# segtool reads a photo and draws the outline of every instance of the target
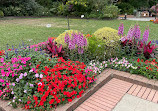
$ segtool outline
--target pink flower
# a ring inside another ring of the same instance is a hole
[[[2,64],[4,62],[4,58],[0,58]]]
[[[0,82],[4,83],[4,80],[2,79],[0,79]]]
[[[15,83],[12,83],[12,86],[15,86]]]
[[[38,78],[39,76],[38,72],[36,75],[35,73],[35,77]]]

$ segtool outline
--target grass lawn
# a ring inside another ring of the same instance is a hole
[[[66,30],[67,30],[67,19],[63,18],[51,17],[53,18],[10,18],[0,19],[0,49],[5,49],[6,45],[6,44],[13,45],[18,45],[23,41],[28,44],[32,44],[40,42],[46,41],[48,37],[57,37],[58,35]],[[86,34],[90,33],[91,34],[97,30],[98,29],[104,27],[110,27],[116,29],[118,29],[118,27],[121,22],[124,23],[125,29],[126,34],[131,25],[139,24],[141,28],[141,31],[144,31],[147,25],[150,29],[150,35],[149,39],[152,40],[158,40],[158,25],[151,22],[136,21],[120,20],[97,20],[77,19],[70,19],[70,28],[73,29],[78,30]],[[47,24],[51,24],[52,26],[51,28],[47,28],[46,26]]]

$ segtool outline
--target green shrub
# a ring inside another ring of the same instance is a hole
[[[127,13],[128,14],[133,14],[134,8],[131,4],[127,3],[122,3],[122,2],[118,4],[117,5],[119,9],[121,9],[120,13],[123,14]]]
[[[58,10],[58,5],[59,7],[60,2],[54,2],[51,4],[53,4],[51,8],[50,7],[50,12],[53,14],[57,14]]]
[[[103,17],[101,18],[117,18],[120,10],[119,10],[117,6],[113,5],[109,5],[111,6],[107,6],[103,9],[102,14],[103,12]]]
[[[101,47],[105,48],[105,52],[103,53],[107,56],[105,57],[108,58],[111,56],[114,56],[116,52],[115,53],[116,47],[117,49],[120,45],[119,43],[120,37],[118,35],[118,31],[109,27],[103,27],[105,28],[98,29],[94,34],[95,38],[96,36],[97,41],[101,42],[100,43],[96,45],[100,45],[101,43]]]
[[[4,17],[4,15],[3,11],[0,10],[0,18]]]

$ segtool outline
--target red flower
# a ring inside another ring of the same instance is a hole
[[[140,59],[138,57],[137,62],[140,62]]]
[[[68,99],[67,98],[68,102],[72,102],[72,99]]]
[[[66,98],[62,98],[62,101],[66,100],[64,99]]]
[[[54,103],[54,99],[51,99],[49,102],[49,104],[53,104]]]

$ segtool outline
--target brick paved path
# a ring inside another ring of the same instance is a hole
[[[158,91],[138,85],[127,82],[114,78],[111,80],[97,91],[90,97],[85,101],[78,107],[74,110],[77,111],[111,111],[117,104],[122,98],[126,93],[131,94],[131,95],[139,97],[143,99],[148,100],[153,102],[158,103]]]

